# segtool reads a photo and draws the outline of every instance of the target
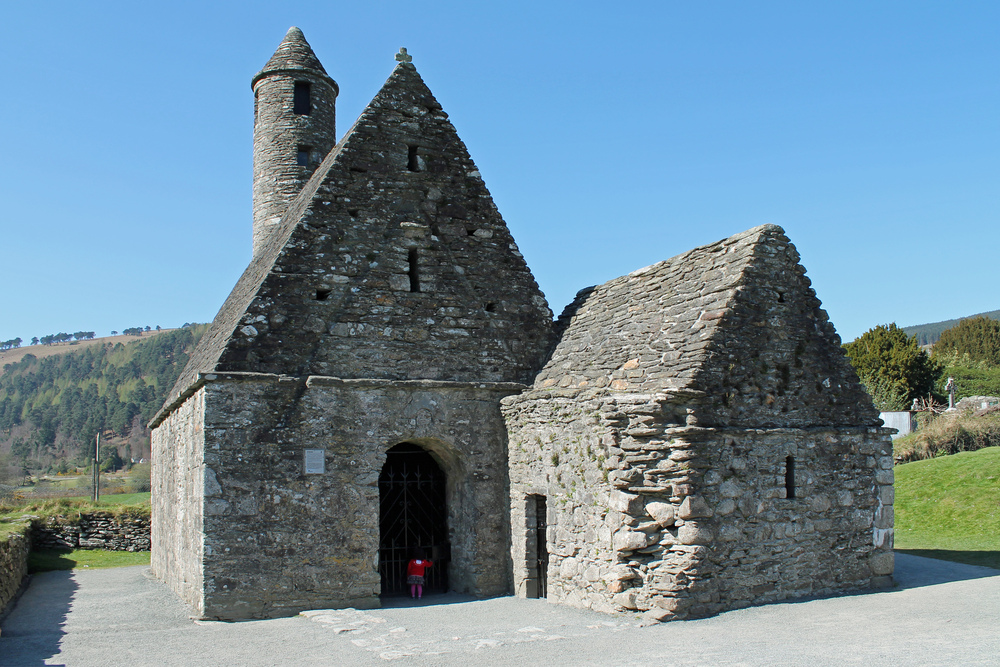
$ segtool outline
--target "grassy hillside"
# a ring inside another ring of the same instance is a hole
[[[984,316],[996,320],[1000,320],[1000,310],[992,311],[970,315],[966,317],[931,323],[905,327],[901,327],[904,332],[910,336],[916,336],[918,345],[932,345],[938,340],[942,332],[956,325],[963,319],[980,316]]]
[[[145,425],[162,404],[168,391],[187,362],[188,356],[208,325],[195,325],[150,337],[132,338],[130,343],[97,344],[67,353],[40,359],[30,354],[7,366],[0,378],[0,457],[6,458],[4,469],[15,467],[22,470],[65,472],[66,468],[89,462],[95,435],[100,432],[108,450],[102,449],[102,457],[115,465],[118,458],[148,456],[149,435]]]
[[[1000,447],[989,448],[900,465],[895,467],[895,548],[900,551],[950,560],[1000,568]]]

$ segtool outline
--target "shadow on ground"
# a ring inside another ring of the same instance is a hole
[[[899,588],[907,589],[960,581],[991,577],[1000,577],[1000,570],[960,561],[956,558],[947,558],[930,554],[937,553],[950,555],[968,553],[992,553],[990,552],[959,552],[939,550],[895,550],[896,556],[894,578]]]
[[[19,600],[0,629],[0,665],[32,666],[37,665],[55,665],[46,661],[59,653],[68,613],[78,587],[72,572],[63,570],[34,574],[31,584]],[[20,648],[15,663],[7,662],[8,653],[4,648],[4,642],[17,638]]]
[[[71,557],[72,550],[33,550],[29,555],[28,564],[29,572],[34,574],[41,572],[52,571],[71,570],[77,566],[77,561]]]
[[[1000,551],[971,551],[936,549],[895,549],[896,553],[912,555],[992,568],[1000,570]]]
[[[381,597],[381,608],[403,608],[448,605],[476,601],[478,598],[468,595],[452,592],[438,593],[426,594],[421,598],[413,599],[408,596],[400,596],[398,595]]]

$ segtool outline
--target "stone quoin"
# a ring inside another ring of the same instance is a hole
[[[452,590],[482,597],[515,593],[608,612],[643,611],[650,620],[698,617],[750,604],[887,585],[892,577],[893,476],[890,438],[849,364],[790,242],[776,225],[759,227],[581,292],[556,322],[455,128],[402,48],[389,78],[347,133],[336,142],[335,103],[339,89],[296,27],[252,81],[255,98],[253,257],[153,421],[152,569],[203,618],[235,620],[282,616],[317,607],[378,607],[384,597],[404,593],[405,563],[419,549],[436,564],[427,571],[429,591]]]

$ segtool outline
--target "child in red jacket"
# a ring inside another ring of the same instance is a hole
[[[423,586],[425,582],[424,575],[426,568],[433,566],[433,562],[424,558],[423,550],[416,550],[414,558],[410,560],[407,566],[407,583],[410,584],[411,592],[411,598],[422,598]]]

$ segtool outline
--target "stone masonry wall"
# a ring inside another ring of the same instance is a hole
[[[378,607],[379,477],[388,448],[406,441],[429,450],[447,474],[448,528],[451,542],[450,589],[483,597],[510,592],[508,501],[505,428],[499,409],[499,398],[524,388],[509,384],[344,380],[314,376],[303,380],[258,374],[205,374],[205,427],[204,606],[199,612],[207,618],[242,619],[290,615],[313,607]],[[306,475],[303,461],[306,448],[325,451],[325,472]]]
[[[203,575],[202,571],[203,541],[202,535],[205,481],[203,420],[205,409],[205,390],[199,389],[167,417],[152,433],[152,490],[151,565],[153,573],[168,584],[181,598],[199,613],[203,607]]]
[[[27,575],[27,561],[30,548],[30,540],[26,529],[11,534],[4,540],[0,540],[0,619],[7,607],[13,600],[19,591],[22,582]]]
[[[890,438],[877,429],[710,429],[676,423],[676,415],[685,413],[678,396],[549,390],[504,399],[510,442],[512,546],[515,592],[523,596],[534,590],[532,520],[527,499],[530,495],[546,495],[548,508],[548,599],[602,611],[640,610],[657,620],[696,617],[751,604],[887,584],[892,570],[892,467]],[[795,499],[784,498],[786,457],[794,457]]]
[[[114,551],[149,551],[151,546],[150,541],[150,518],[146,516],[115,516],[109,513],[98,512],[87,514],[82,514],[77,518],[51,517],[43,521],[39,520],[32,523],[32,542],[35,548],[46,549],[100,549]]]

